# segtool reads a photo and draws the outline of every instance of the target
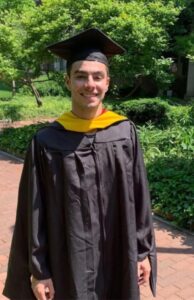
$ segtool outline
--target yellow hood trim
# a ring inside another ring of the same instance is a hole
[[[106,111],[99,116],[93,119],[88,120],[86,119],[82,119],[78,117],[71,112],[66,112],[62,115],[56,120],[59,123],[67,130],[78,132],[88,132],[92,130],[101,129],[105,128],[115,123],[120,121],[127,120],[127,118],[110,111]]]

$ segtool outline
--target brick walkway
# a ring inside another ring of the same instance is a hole
[[[166,224],[158,220],[155,220],[156,242],[157,242],[159,270],[158,275],[158,291],[156,299],[152,297],[148,288],[146,287],[142,287],[142,300],[194,300],[194,236],[181,232]],[[6,275],[7,264],[11,237],[15,218],[15,214],[17,195],[18,184],[22,168],[22,163],[7,156],[0,152],[0,232],[0,300],[8,299],[1,295]]]

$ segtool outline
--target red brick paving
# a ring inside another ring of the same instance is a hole
[[[15,217],[16,206],[18,185],[19,180],[23,164],[20,162],[9,157],[4,155],[0,151],[0,294],[2,294],[2,290],[4,285],[4,283],[6,276],[7,265],[10,246]],[[1,295],[0,295],[0,300],[8,299]]]
[[[194,236],[190,234],[178,230],[164,223],[159,220],[155,220],[155,225],[156,239],[158,254],[158,274],[157,297],[153,298],[148,287],[143,287],[141,291],[141,300],[194,300]],[[23,164],[19,161],[13,159],[0,152],[0,232],[0,292],[2,292],[6,276],[7,264],[13,227],[14,225],[16,207],[18,184]],[[0,295],[0,300],[6,300],[4,296]]]

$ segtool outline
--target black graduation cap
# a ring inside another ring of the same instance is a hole
[[[118,54],[123,54],[126,50],[110,38],[97,28],[91,28],[84,31],[68,39],[51,45],[46,48],[56,55],[66,60],[67,60],[67,67],[71,65],[74,61],[85,60],[98,61],[108,65],[108,58]]]

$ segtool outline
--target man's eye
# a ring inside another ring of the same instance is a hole
[[[103,77],[99,75],[100,76],[95,76],[94,79],[97,80],[102,80]]]
[[[85,76],[83,75],[77,75],[76,78],[79,79],[85,79]]]

